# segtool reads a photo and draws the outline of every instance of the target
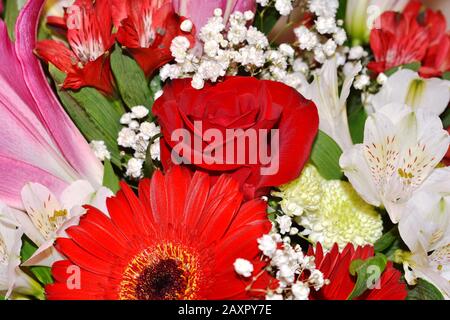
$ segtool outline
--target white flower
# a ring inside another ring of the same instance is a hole
[[[8,299],[15,293],[28,295],[29,294],[43,297],[43,289],[31,278],[19,268],[20,262],[20,253],[22,245],[21,239],[24,231],[22,229],[15,219],[16,212],[19,212],[0,203],[0,295],[4,296]]]
[[[265,298],[267,300],[284,300],[282,295],[281,294],[271,293],[273,292],[269,293],[268,293]]]
[[[144,135],[149,139],[159,134],[160,134],[160,127],[156,126],[154,122],[147,122],[147,121],[140,124],[140,133]]]
[[[340,164],[345,174],[353,186],[365,201],[375,206],[383,205],[387,210],[392,221],[396,224],[400,219],[404,206],[411,196],[423,183],[446,153],[449,145],[449,135],[442,127],[442,123],[438,116],[431,114],[425,110],[420,109],[415,112],[408,106],[394,103],[386,106],[368,117],[365,125],[364,142],[344,151],[340,160]]]
[[[120,123],[126,125],[124,124],[129,124],[133,119],[134,117],[132,113],[127,113],[123,114],[120,120]]]
[[[340,28],[338,28],[335,33],[333,37],[336,42],[339,46],[343,45],[347,39],[347,35],[344,29]]]
[[[104,161],[111,158],[111,155],[107,148],[104,141],[100,141],[94,140],[90,142],[91,149],[92,149],[95,155],[100,161]]]
[[[37,265],[44,266],[51,266],[53,262],[61,259],[59,253],[54,249],[53,244],[57,237],[66,237],[65,230],[69,227],[78,224],[79,217],[86,212],[82,206],[88,204],[92,205],[106,213],[106,198],[113,195],[109,189],[102,187],[96,191],[89,182],[82,180],[78,180],[73,183],[64,190],[58,199],[55,195],[44,186],[36,183],[29,183],[23,187],[21,194],[23,203],[26,213],[19,211],[15,212],[15,218],[22,227],[23,231],[38,247],[38,250],[23,264],[29,266]]]
[[[400,235],[411,251],[411,255],[404,261],[405,269],[405,276],[408,283],[414,284],[417,277],[425,279],[435,284],[448,298],[450,294],[450,182],[450,167],[435,169],[430,176],[418,190],[410,200],[406,206],[405,211],[399,223],[399,227]],[[408,272],[410,267],[413,272]]]
[[[257,240],[259,250],[263,252],[264,255],[268,257],[272,257],[275,253],[277,248],[277,243],[275,239],[272,236],[268,235],[263,235],[262,237]]]
[[[172,55],[175,59],[176,62],[183,63],[185,59],[187,54],[187,50],[189,49],[190,45],[190,43],[188,39],[184,36],[177,36],[172,40],[170,48]]]
[[[269,42],[265,34],[260,31],[256,28],[252,26],[250,26],[247,31],[246,40],[249,45],[254,46],[259,49],[263,49],[269,46]]]
[[[354,83],[354,87],[359,90],[362,90],[370,84],[370,77],[367,75],[363,74],[358,76],[357,76]]]
[[[318,16],[330,17],[334,17],[336,15],[338,7],[339,7],[339,1],[337,0],[309,0],[309,7],[310,11],[314,13]]]
[[[154,142],[150,147],[150,154],[152,159],[155,160],[160,160],[160,143],[159,138],[154,141]]]
[[[126,168],[127,166],[126,175],[128,176],[136,179],[141,177],[142,175],[143,160],[141,159],[131,158],[128,162]]]
[[[320,17],[322,16],[318,17],[315,23],[317,31],[321,34],[332,34],[336,32],[336,22],[334,17]]]
[[[237,259],[236,259],[233,265],[236,272],[238,274],[244,277],[249,277],[253,274],[252,273],[254,270],[253,264],[249,261],[245,259],[239,258]]]
[[[278,49],[280,53],[287,57],[293,57],[295,53],[295,50],[290,45],[283,43],[284,44],[280,44]]]
[[[293,0],[276,0],[275,5],[276,10],[283,16],[289,15],[292,10],[293,10],[292,1]]]
[[[325,54],[329,57],[334,55],[336,51],[337,47],[337,46],[336,42],[332,39],[329,39],[323,46],[323,50]]]
[[[184,20],[180,25],[180,29],[185,32],[189,32],[191,31],[193,27],[193,22],[188,19]]]
[[[120,132],[119,133],[117,141],[119,146],[121,146],[126,148],[131,147],[134,143],[136,138],[136,134],[132,129],[128,128],[122,128]]]
[[[320,270],[314,269],[311,273],[308,280],[310,284],[312,284],[316,290],[319,290],[325,284],[325,280],[323,274]]]
[[[450,100],[450,81],[440,79],[436,78],[426,79],[421,78],[416,72],[406,69],[398,71],[388,78],[379,92],[373,96],[371,102],[372,112],[376,111],[385,106],[386,104],[395,102],[409,105],[414,110],[422,109],[439,116],[446,108]]]
[[[310,289],[308,285],[302,282],[298,282],[294,284],[293,284],[291,288],[292,292],[293,295],[295,300],[308,300]]]
[[[364,57],[367,53],[362,46],[355,46],[350,49],[348,57],[349,60],[358,60]]]
[[[131,107],[131,111],[133,115],[136,119],[142,119],[146,117],[149,113],[149,109],[147,107],[143,106],[136,106],[132,108]]]
[[[353,145],[349,130],[346,107],[346,101],[350,93],[351,86],[355,76],[362,69],[359,63],[352,68],[344,80],[340,94],[339,91],[336,57],[326,61],[321,70],[316,74],[313,82],[302,92],[304,96],[313,101],[316,105],[319,113],[320,123],[320,129],[336,141],[343,150],[349,149]]]
[[[292,220],[289,216],[285,215],[277,217],[276,221],[278,222],[281,234],[289,233],[290,229],[292,225]]]
[[[198,89],[198,90],[203,88],[204,86],[204,81],[202,77],[198,75],[194,75],[194,77],[192,79],[191,84],[193,88]]]
[[[162,91],[164,90],[158,90],[156,93],[155,91],[154,98],[155,101],[162,96],[164,92]]]
[[[307,28],[303,26],[301,26],[293,30],[297,38],[299,43],[299,47],[303,50],[311,51],[318,43],[318,40],[317,35],[313,32],[312,32]]]

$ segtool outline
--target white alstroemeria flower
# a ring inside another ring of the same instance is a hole
[[[27,295],[33,295],[39,298],[43,298],[43,288],[30,277],[19,269],[20,261],[20,252],[22,244],[22,239],[23,231],[18,225],[13,216],[14,211],[0,202],[0,295],[10,298],[16,294]]]
[[[447,131],[443,130],[441,121],[438,116],[429,113],[421,108],[415,112],[408,106],[394,103],[386,106],[368,117],[365,125],[364,142],[344,152],[340,160],[340,165],[346,175],[353,186],[365,201],[375,206],[384,206],[393,222],[397,223],[400,219],[404,206],[413,194],[427,178],[447,152],[450,140]]]
[[[389,78],[378,93],[371,98],[371,106],[368,106],[368,113],[375,112],[390,103],[397,103],[406,104],[411,107],[414,111],[422,108],[428,112],[439,116],[446,108],[450,100],[450,81],[440,79],[436,78],[426,79],[421,78],[418,73],[408,69],[404,69],[398,71]]]
[[[349,129],[346,106],[346,102],[349,95],[351,87],[355,77],[361,70],[361,65],[358,61],[347,73],[340,94],[339,88],[336,57],[326,61],[319,72],[315,76],[314,81],[309,85],[305,89],[302,93],[305,97],[315,102],[318,111],[320,120],[320,130],[324,132],[336,141],[339,146],[344,150],[350,149],[353,145]]]
[[[46,16],[50,16],[63,17],[64,15],[64,9],[69,7],[72,6],[75,0],[47,0],[43,12]]]
[[[30,266],[34,265],[49,266],[61,258],[58,252],[54,249],[53,244],[57,237],[67,237],[65,230],[70,227],[78,224],[80,216],[84,214],[86,210],[81,206],[89,204],[106,213],[106,198],[114,195],[109,189],[102,187],[96,191],[88,181],[80,180],[73,183],[64,190],[59,199],[44,186],[36,183],[28,183],[22,190],[22,200],[27,213],[17,211],[15,214],[16,219],[22,227],[25,233],[38,247],[37,251],[22,265]]]
[[[409,284],[414,284],[417,278],[423,278],[433,283],[448,297],[450,297],[450,167],[435,169],[430,176],[411,199],[408,203],[404,214],[399,223],[399,227],[400,235],[411,251],[411,255],[404,260],[405,277]]]

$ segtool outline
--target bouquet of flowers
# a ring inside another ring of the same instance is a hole
[[[450,116],[450,37],[444,12],[418,0],[12,0],[0,1],[0,222],[0,299],[54,299],[187,300],[204,299],[337,300],[354,299],[363,300],[446,299],[450,297],[450,169],[449,138]]]

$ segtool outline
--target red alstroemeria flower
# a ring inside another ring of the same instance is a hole
[[[364,260],[374,256],[374,250],[372,246],[367,246],[354,248],[352,244],[348,244],[340,253],[338,246],[334,245],[330,252],[324,253],[321,245],[318,242],[315,252],[310,248],[308,254],[314,256],[317,268],[324,274],[324,278],[329,280],[330,284],[326,285],[317,292],[312,290],[310,298],[318,300],[346,300],[352,291],[356,282],[356,278],[351,275],[349,271],[351,262],[358,259]],[[404,300],[407,295],[406,285],[400,281],[401,273],[393,267],[392,262],[388,262],[385,270],[379,280],[379,286],[367,291],[361,296],[356,299],[360,300]]]
[[[181,31],[180,26],[184,19],[175,13],[170,0],[127,0],[125,4],[113,6],[118,12],[114,13],[113,16],[126,17],[120,24],[117,35],[117,39],[121,45],[125,46],[137,61],[147,76],[152,75],[156,69],[169,62],[173,59],[170,49],[172,39],[178,36],[186,36],[194,45],[194,28],[188,32]],[[126,10],[126,15],[121,11]]]
[[[59,41],[53,40],[45,40],[38,42],[36,49],[36,54],[46,61],[51,63],[67,75],[62,88],[71,89],[77,89],[87,86],[92,86],[108,94],[113,92],[112,80],[112,76],[110,67],[108,50],[114,45],[114,37],[112,34],[112,25],[110,4],[110,0],[76,0],[73,6],[69,7],[64,18],[67,28],[67,39],[70,46],[70,50],[66,45]]]
[[[435,55],[433,52],[442,46],[442,41],[445,37],[446,21],[441,12],[434,12],[428,9],[422,14],[420,13],[422,6],[421,2],[416,0],[412,0],[405,9],[403,13],[388,11],[382,14],[375,23],[376,28],[373,29],[370,36],[370,44],[375,57],[375,61],[369,63],[368,68],[377,73],[381,73],[394,67],[414,62],[422,62],[429,55],[428,61]]]
[[[181,167],[174,167],[164,175],[158,170],[151,180],[142,180],[139,186],[139,199],[126,184],[122,184],[122,190],[114,197],[106,200],[110,218],[95,208],[90,207],[77,226],[67,229],[68,238],[59,238],[55,246],[68,260],[56,262],[51,269],[56,283],[46,287],[47,299],[246,299],[265,295],[256,289],[266,289],[273,279],[263,270],[265,264],[261,259],[256,240],[270,230],[272,225],[267,218],[265,202],[258,200],[242,203],[243,198],[237,182],[224,174],[212,187],[209,175],[198,172],[191,176],[190,171]],[[232,265],[238,257],[253,262],[255,280],[239,276]],[[67,288],[67,281],[74,269],[73,264],[81,269],[79,288]]]

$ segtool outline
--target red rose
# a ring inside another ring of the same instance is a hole
[[[309,155],[313,142],[318,130],[318,114],[314,103],[304,98],[294,89],[278,82],[258,80],[250,77],[228,77],[222,82],[214,85],[208,84],[201,90],[192,89],[191,79],[175,80],[165,86],[163,96],[156,100],[153,111],[158,118],[164,137],[161,141],[161,160],[165,169],[173,165],[176,155],[182,156],[183,163],[187,163],[196,169],[206,171],[210,174],[218,174],[227,172],[240,182],[243,191],[247,199],[262,195],[271,187],[286,183],[298,177]]]

